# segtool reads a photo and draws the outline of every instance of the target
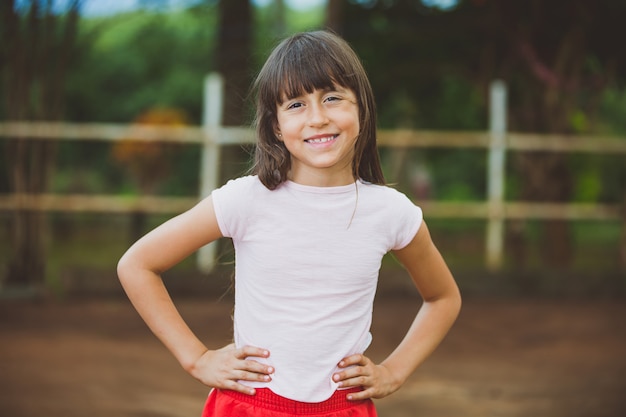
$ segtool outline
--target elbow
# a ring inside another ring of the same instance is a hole
[[[445,297],[446,301],[447,308],[450,316],[453,322],[457,319],[460,313],[462,306],[462,297],[461,292],[456,282],[449,290],[447,296]]]
[[[460,290],[456,284],[449,287],[439,295],[424,299],[425,302],[434,306],[437,305],[444,311],[446,316],[450,318],[454,322],[460,313],[462,305],[462,298]]]
[[[446,295],[434,300],[434,304],[439,306],[444,317],[446,317],[446,321],[451,325],[456,321],[460,314],[462,306],[462,299],[460,291],[457,288],[455,291],[451,291]]]
[[[455,318],[459,316],[462,306],[463,302],[461,293],[459,288],[457,286],[452,298],[452,302],[454,306],[455,314]]]
[[[127,254],[124,254],[119,260],[117,264],[116,270],[117,272],[117,276],[121,283],[123,284],[125,279],[128,275],[127,271],[130,269],[130,263],[128,259]]]
[[[116,269],[118,278],[122,286],[127,293],[132,290],[137,289],[142,286],[148,281],[150,281],[153,277],[160,278],[161,271],[153,266],[143,257],[131,248],[119,259]]]
[[[116,267],[117,275],[123,287],[125,287],[129,284],[132,277],[136,275],[136,272],[138,268],[136,260],[127,251],[119,260]]]
[[[455,316],[459,314],[462,306],[462,298],[461,291],[455,281],[448,289],[444,298],[446,299],[449,306],[450,310],[454,312]]]

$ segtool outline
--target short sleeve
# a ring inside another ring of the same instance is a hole
[[[395,231],[395,236],[390,250],[398,250],[403,248],[411,242],[417,233],[423,221],[423,213],[421,208],[413,203],[406,195],[396,191],[394,197],[394,201],[390,218],[392,222],[391,229]]]
[[[254,193],[255,183],[258,179],[254,176],[246,176],[229,181],[224,185],[211,193],[217,221],[223,236],[232,238],[241,233],[245,227],[247,216],[247,209],[252,203]]]

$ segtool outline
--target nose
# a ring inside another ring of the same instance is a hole
[[[308,122],[311,127],[322,126],[328,123],[328,118],[326,113],[326,109],[324,107],[321,103],[314,103],[309,106],[309,120]]]

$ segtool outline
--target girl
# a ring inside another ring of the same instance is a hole
[[[377,152],[375,106],[371,87],[359,59],[346,42],[327,31],[297,34],[281,42],[268,58],[254,85],[257,96],[256,130],[258,139],[253,174],[232,180],[185,213],[161,225],[134,244],[118,263],[118,274],[126,293],[146,323],[191,375],[212,388],[202,416],[376,416],[372,398],[382,398],[396,391],[442,340],[458,315],[461,303],[459,292],[451,273],[432,242],[420,209],[402,194],[385,185]],[[235,249],[235,287],[234,344],[215,350],[209,349],[194,335],[178,313],[159,275],[204,245],[221,237],[232,238]],[[424,301],[412,325],[398,347],[381,363],[373,363],[364,353],[371,341],[370,328],[373,302],[382,256],[391,250],[406,268]]]

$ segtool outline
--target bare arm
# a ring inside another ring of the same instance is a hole
[[[364,391],[351,395],[349,399],[378,398],[386,396],[397,390],[437,347],[441,342],[457,318],[461,304],[460,293],[451,273],[431,239],[427,226],[424,222],[411,243],[394,254],[408,271],[424,302],[408,331],[403,339],[393,352],[379,365],[373,364],[370,359],[363,355],[353,355],[343,360],[338,366],[346,369],[336,374],[335,379],[342,386],[364,386]]]
[[[187,257],[204,245],[222,237],[216,218],[211,196],[188,211],[168,221],[155,229],[139,240],[123,255],[118,264],[118,275],[121,283],[133,305],[151,330],[175,356],[183,368],[206,385],[252,393],[251,389],[236,382],[238,380],[266,381],[273,370],[252,360],[246,360],[247,357],[266,357],[270,354],[263,349],[251,347],[236,349],[231,345],[219,350],[211,351],[195,336],[178,312],[161,278],[161,274]]]

